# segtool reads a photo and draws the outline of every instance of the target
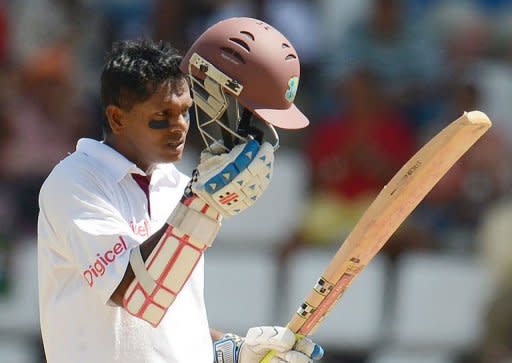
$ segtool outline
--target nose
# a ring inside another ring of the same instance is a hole
[[[180,115],[179,117],[168,121],[168,129],[169,133],[182,132],[187,132],[189,128],[189,118],[184,115]]]
[[[183,114],[179,116],[177,122],[178,120],[177,125],[182,128],[188,130],[188,128],[190,124],[190,118],[187,113],[186,115]],[[172,124],[171,125],[172,127]]]
[[[150,120],[148,123],[149,128],[158,130],[158,129],[162,130],[165,129],[173,131],[174,130],[188,130],[189,124],[188,118],[182,116],[169,120],[170,119],[159,120]]]

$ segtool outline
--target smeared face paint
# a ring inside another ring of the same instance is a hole
[[[158,130],[159,129],[165,129],[169,127],[169,120],[167,119],[153,119],[148,122],[148,127],[152,129]],[[182,116],[188,121],[190,120],[190,116],[188,111]]]
[[[164,129],[169,127],[169,123],[168,120],[150,120],[148,124],[149,128],[154,129]]]

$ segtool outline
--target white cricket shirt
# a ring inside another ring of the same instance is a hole
[[[171,164],[160,164],[151,176],[149,210],[146,194],[132,177],[132,173],[145,175],[143,171],[116,151],[103,143],[90,139],[80,139],[77,145],[77,150],[58,164],[44,183],[39,196],[40,210],[38,226],[38,255],[40,316],[43,341],[48,363],[209,363],[213,362],[212,345],[203,298],[204,262],[200,262],[157,328],[127,313],[123,308],[115,306],[109,299],[121,280],[128,265],[130,249],[138,245],[163,226],[167,218],[179,201],[189,179]]]

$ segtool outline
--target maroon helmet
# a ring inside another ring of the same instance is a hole
[[[248,117],[248,111],[267,123],[277,139],[277,134],[271,125],[282,128],[291,129],[303,128],[309,124],[308,120],[293,103],[299,82],[300,72],[300,65],[297,53],[292,45],[281,33],[271,26],[257,19],[240,17],[221,21],[210,27],[194,42],[181,63],[181,70],[191,76],[193,96],[196,106],[209,116],[209,122],[197,122],[204,140],[203,127],[212,123],[216,123],[234,136],[244,139],[244,135],[239,130],[253,127],[245,125],[244,115]],[[243,106],[242,116],[239,105]]]

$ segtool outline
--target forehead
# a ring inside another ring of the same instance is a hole
[[[190,90],[187,81],[184,79],[180,79],[176,80],[170,80],[165,82],[158,86],[158,87],[152,96],[144,102],[141,103],[140,106],[152,108],[173,107],[190,107],[192,104],[192,99],[190,96]]]

